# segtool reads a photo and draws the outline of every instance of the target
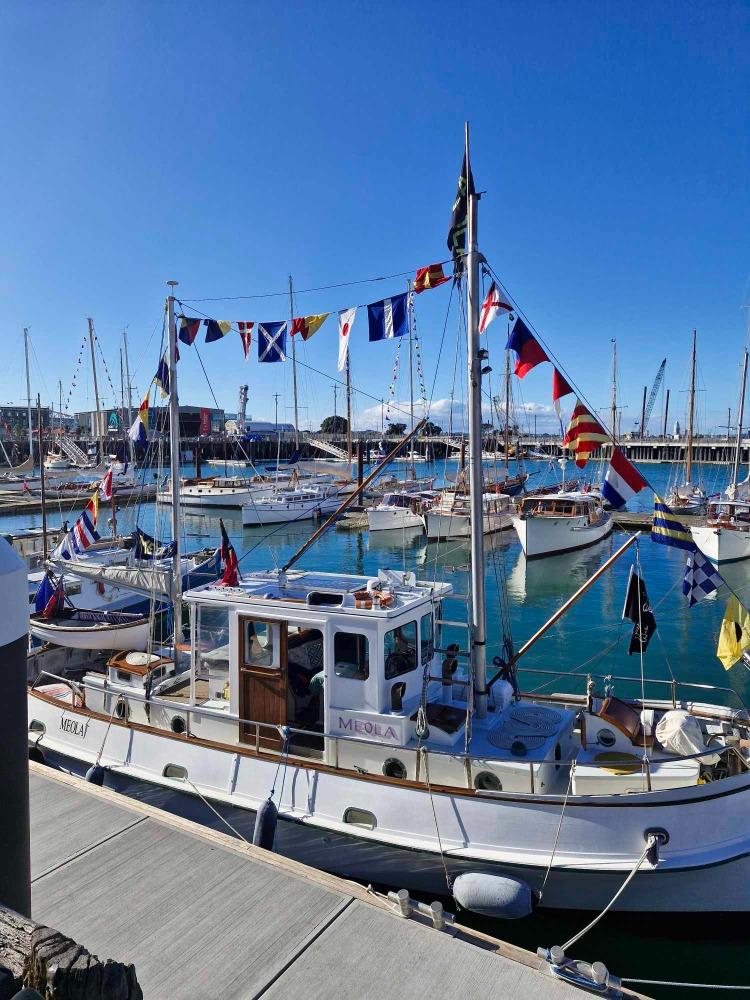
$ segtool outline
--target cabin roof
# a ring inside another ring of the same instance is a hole
[[[183,599],[190,603],[218,603],[238,606],[253,605],[268,608],[282,606],[298,609],[302,606],[318,612],[341,612],[370,617],[393,617],[410,608],[419,606],[433,597],[441,598],[451,593],[452,587],[445,583],[429,581],[380,581],[383,590],[389,590],[393,601],[384,608],[376,599],[371,607],[357,606],[356,593],[366,591],[369,584],[378,583],[378,577],[360,575],[303,571],[289,571],[284,578],[277,570],[245,574],[237,587],[226,587],[215,582],[184,592]]]

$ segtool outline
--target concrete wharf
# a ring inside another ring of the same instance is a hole
[[[459,925],[442,932],[419,914],[404,920],[385,896],[115,793],[30,762],[32,890],[33,920],[59,929],[97,954],[133,964],[147,1000],[262,997],[312,1000],[345,996],[383,1000],[416,996],[572,1000],[584,991],[551,977],[544,962],[529,952]],[[640,996],[623,988],[622,997]]]

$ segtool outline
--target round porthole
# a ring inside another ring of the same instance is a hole
[[[477,790],[492,791],[498,792],[502,791],[502,785],[500,780],[497,775],[492,772],[484,770],[477,773],[474,779],[474,786]]]
[[[183,717],[176,715],[171,720],[170,726],[173,733],[181,735],[186,732],[186,723]]]
[[[126,699],[120,698],[117,702],[115,707],[114,714],[117,719],[123,720],[127,720],[130,713],[128,703]]]
[[[405,764],[400,760],[396,758],[388,758],[384,763],[382,769],[383,774],[386,776],[403,780],[407,777],[407,770]]]
[[[597,742],[602,746],[610,748],[616,744],[617,740],[616,735],[612,730],[605,728],[602,729],[597,732]]]

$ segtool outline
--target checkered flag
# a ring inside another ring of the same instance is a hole
[[[688,554],[683,585],[683,593],[686,597],[691,607],[709,595],[716,592],[725,582],[711,562],[698,548]]]

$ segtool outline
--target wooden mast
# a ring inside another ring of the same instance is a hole
[[[692,337],[691,385],[690,383],[689,398],[687,437],[686,460],[685,465],[686,475],[686,483],[691,485],[692,479],[692,457],[694,426],[695,375],[696,373],[696,332],[694,329]]]
[[[748,351],[746,347],[744,351],[739,403],[738,406],[738,414],[732,482],[732,495],[736,494],[739,467],[741,455],[742,429],[744,414],[745,395],[748,364]]]
[[[297,391],[296,341],[294,336],[291,336],[293,326],[294,314],[293,285],[293,280],[291,275],[289,275],[290,324],[289,330],[292,347],[292,372],[293,394],[294,433],[295,439],[295,450],[299,448],[298,396]]]
[[[174,309],[174,289],[179,282],[167,281],[170,291],[167,299],[168,333],[169,408],[170,428],[170,468],[172,503],[172,530],[174,547],[172,591],[173,603],[174,637],[175,648],[182,638],[182,614],[180,532],[180,448],[179,425],[179,403],[176,366],[176,356],[177,340]]]
[[[93,319],[89,317],[88,322],[89,342],[90,346],[94,392],[95,396],[97,438],[98,442],[99,453],[98,462],[104,462],[105,458],[104,453],[104,443],[100,413],[100,405],[95,357],[94,340],[95,336],[93,323]]]
[[[506,481],[509,477],[509,424],[510,402],[510,351],[506,348],[505,369],[505,422],[504,431],[505,475]]]
[[[33,442],[32,403],[30,384],[29,354],[28,347],[28,328],[24,328],[24,340],[27,404],[29,452],[32,466],[31,470],[33,475],[33,461],[34,457]],[[43,455],[41,449],[41,439],[40,437],[39,452],[40,466],[43,462]]]

